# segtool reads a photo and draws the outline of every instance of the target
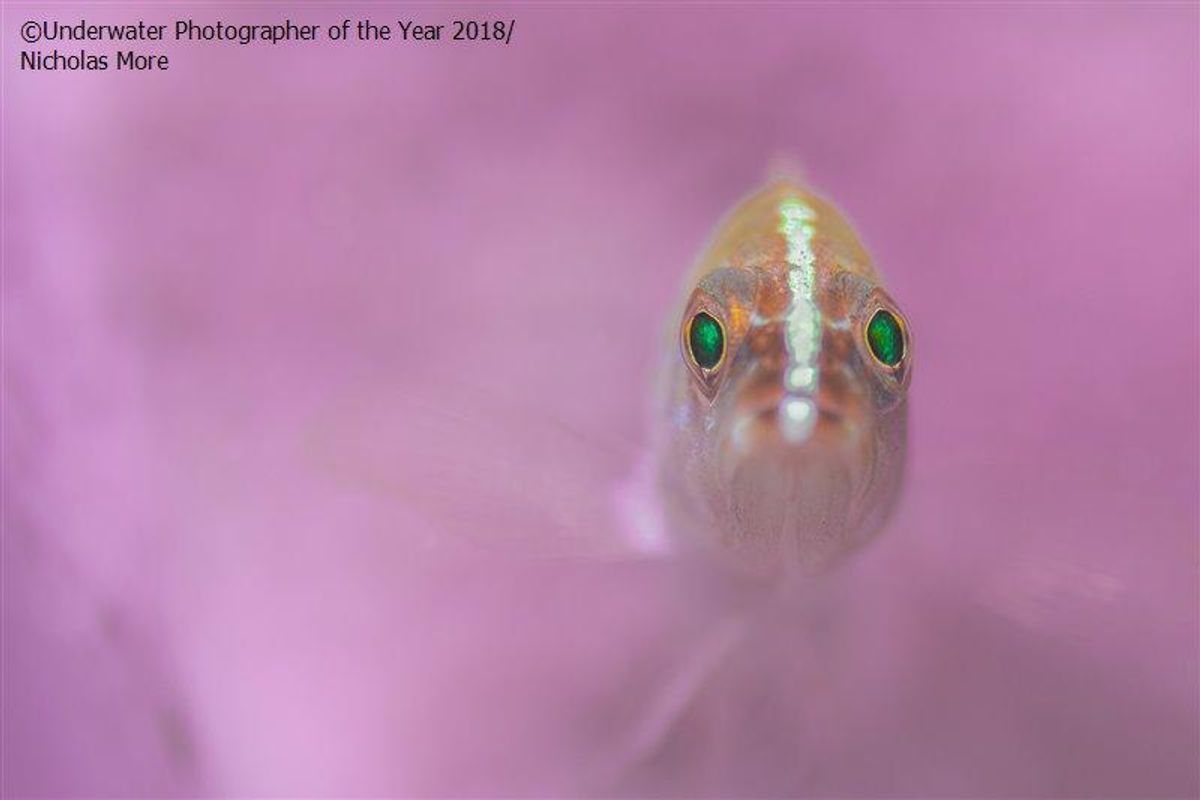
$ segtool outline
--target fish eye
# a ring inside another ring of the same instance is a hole
[[[906,355],[907,341],[907,333],[904,325],[896,315],[887,309],[879,308],[871,317],[865,329],[865,337],[868,348],[874,358],[883,366],[894,369],[900,365]]]
[[[700,311],[691,318],[688,327],[687,340],[689,353],[695,364],[702,370],[706,372],[714,370],[722,363],[725,353],[725,334],[723,326],[715,317],[704,311]]]

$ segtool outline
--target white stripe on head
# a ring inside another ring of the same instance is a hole
[[[784,379],[788,394],[782,405],[791,410],[798,410],[803,406],[812,413],[812,418],[805,418],[805,424],[795,427],[796,438],[806,438],[815,420],[815,413],[810,398],[816,394],[819,380],[818,362],[821,342],[821,318],[814,300],[816,259],[812,244],[815,233],[816,212],[798,197],[788,197],[779,205],[780,221],[779,231],[786,239],[788,268],[787,279],[791,297],[785,324],[785,339],[789,360]]]

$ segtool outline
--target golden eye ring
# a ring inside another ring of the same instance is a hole
[[[898,314],[885,307],[879,307],[873,313],[864,327],[863,335],[868,351],[877,364],[886,370],[895,371],[902,366],[909,350],[909,337],[906,324]]]
[[[724,327],[720,320],[706,311],[701,310],[693,315],[688,325],[686,340],[688,354],[695,366],[704,374],[711,374],[719,369],[726,357],[726,336]]]

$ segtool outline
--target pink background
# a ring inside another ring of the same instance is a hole
[[[19,26],[25,19],[295,21],[454,19],[455,7],[145,6],[7,6],[4,11],[3,788],[6,794],[367,795],[1196,795],[1198,781],[1198,14],[1196,6],[513,6],[486,11],[518,22],[510,47],[398,44],[170,45],[167,74],[18,72]],[[908,489],[889,532],[838,576],[771,610],[694,564],[622,559],[662,333],[686,267],[716,220],[781,158],[794,159],[857,222],[917,335]]]

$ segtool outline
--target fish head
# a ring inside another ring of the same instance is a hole
[[[679,343],[685,383],[677,459],[695,490],[692,501],[707,513],[718,549],[755,568],[816,570],[831,564],[873,536],[890,511],[900,488],[906,432],[905,398],[912,372],[912,338],[905,315],[869,273],[826,263],[813,270],[810,286],[798,287],[788,263],[719,268],[705,275],[691,293],[680,322]]]

